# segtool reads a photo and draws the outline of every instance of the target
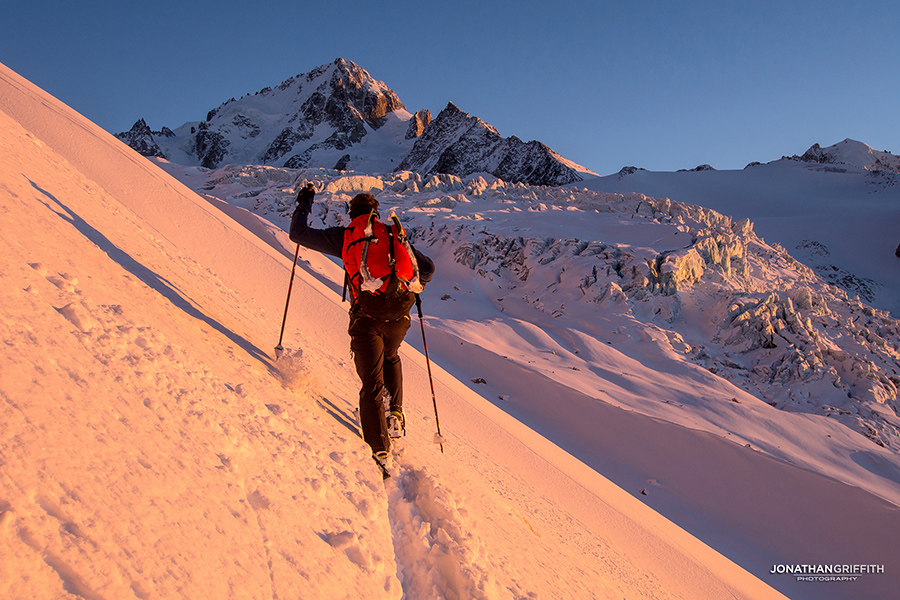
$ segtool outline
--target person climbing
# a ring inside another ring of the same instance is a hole
[[[403,411],[402,371],[399,350],[410,324],[409,312],[418,294],[432,278],[434,271],[433,261],[410,245],[396,215],[391,215],[392,223],[383,223],[378,218],[378,200],[370,193],[357,194],[349,203],[350,225],[317,229],[310,227],[308,221],[315,195],[314,184],[308,183],[299,192],[289,231],[291,240],[307,248],[342,259],[345,272],[345,288],[350,290],[349,328],[350,347],[361,386],[359,397],[360,422],[364,440],[372,449],[373,457],[386,478],[391,467],[391,440],[405,435],[405,419]],[[386,400],[389,410],[383,409]]]

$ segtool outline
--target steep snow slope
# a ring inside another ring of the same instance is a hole
[[[2,444],[3,577],[0,593],[4,598],[270,597],[304,587],[313,598],[356,597],[373,593],[400,596],[381,484],[371,472],[368,457],[309,390],[307,370],[279,375],[257,343],[270,317],[262,312],[282,294],[254,284],[276,274],[283,279],[285,260],[161,173],[148,170],[143,159],[125,152],[113,139],[4,71],[3,109],[27,115],[28,132],[3,113],[3,195],[5,231],[12,222],[21,236],[3,236],[3,291]],[[335,595],[333,579],[344,581],[346,587]],[[101,168],[88,177],[82,169],[92,164]]]
[[[5,351],[0,360],[0,502],[1,594],[6,598],[303,597],[619,597],[771,598],[779,595],[566,453],[495,408],[434,365],[449,441],[446,457],[429,444],[431,421],[422,356],[405,347],[410,399],[411,434],[399,477],[384,489],[351,420],[356,377],[346,359],[345,314],[333,289],[334,266],[316,256],[307,256],[295,285],[287,335],[292,352],[276,364],[267,353],[281,313],[291,255],[283,232],[236,208],[247,229],[3,66],[0,71],[0,141],[5,158],[0,167],[0,198],[4,223],[0,315]]]

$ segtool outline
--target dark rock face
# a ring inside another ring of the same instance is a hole
[[[154,139],[154,134],[143,119],[139,119],[128,132],[116,134],[117,139],[118,138],[144,156],[152,156],[166,158],[164,153]],[[167,128],[163,128],[162,132],[157,132],[157,135],[169,137],[172,132]]]
[[[335,131],[330,137],[320,144],[314,144],[291,156],[282,166],[288,167],[307,166],[314,150],[325,147],[344,150],[361,141],[367,133],[365,124],[375,131],[384,124],[387,114],[405,108],[395,92],[375,81],[367,72],[351,61],[337,59],[334,63],[335,68],[329,80],[321,83],[302,105],[299,112],[290,119],[299,123],[296,136],[280,139],[277,151],[267,152],[264,162],[271,162],[292,151],[297,142],[308,139],[317,126],[326,124]],[[308,83],[319,80],[327,73],[327,68],[321,67],[305,76]]]
[[[426,127],[412,149],[399,166],[399,170],[417,171],[425,175],[436,173],[452,174],[462,177],[479,172],[486,172],[510,182],[522,182],[534,185],[561,185],[583,180],[577,172],[562,161],[560,156],[539,142],[533,141],[526,143],[516,137],[504,138],[492,126],[458,109],[452,102]]]
[[[255,137],[260,134],[261,130],[260,126],[255,123],[247,116],[239,114],[232,119],[232,123],[240,132],[241,138],[246,139]]]
[[[816,143],[808,149],[798,160],[805,162],[824,164],[834,162],[834,156],[824,151],[818,143]]]
[[[263,156],[263,163],[266,164],[273,162],[290,152],[294,145],[299,142],[310,137],[312,133],[297,130],[287,127],[275,138]]]
[[[195,141],[195,151],[201,162],[201,166],[212,169],[219,165],[226,154],[230,142],[223,137],[219,132],[211,131],[207,122],[201,122],[198,128]]]
[[[416,112],[410,120],[405,139],[411,139],[420,137],[424,132],[425,127],[430,124],[432,120],[432,116],[429,110],[423,109]]]
[[[629,175],[633,174],[639,171],[646,171],[646,169],[633,166],[626,166],[621,169],[618,173],[620,178]]]
[[[350,162],[351,158],[349,154],[345,154],[338,161],[332,169],[338,171],[343,171],[347,170]]]
[[[313,152],[318,149],[318,145],[314,144],[308,148],[302,153],[291,156],[283,165],[283,167],[296,169],[299,168],[304,168],[308,166]]]
[[[336,67],[329,83],[330,93],[325,109],[329,124],[339,131],[346,131],[356,127],[360,118],[373,129],[379,129],[384,123],[384,118],[388,113],[405,108],[394,91],[382,86],[373,85],[374,81],[368,73],[357,65],[344,59],[337,59],[334,63]]]
[[[529,184],[553,186],[576,182],[583,180],[573,169],[560,162],[560,157],[546,146],[536,141],[525,143],[518,138],[514,136],[507,139],[508,150],[494,174],[505,181],[517,182],[521,181]]]

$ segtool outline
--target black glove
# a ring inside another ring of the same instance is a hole
[[[299,191],[297,198],[297,209],[303,209],[307,212],[311,211],[312,206],[315,194],[315,190],[312,183],[308,183]]]

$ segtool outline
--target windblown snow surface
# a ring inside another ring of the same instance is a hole
[[[480,177],[419,179],[410,173],[370,176],[256,167],[225,167],[214,172],[163,163],[163,170],[3,66],[0,70],[0,207],[3,221],[0,284],[0,598],[779,598],[887,597],[896,587],[900,565],[895,550],[900,489],[896,408],[897,322],[831,287],[782,251],[754,236],[752,226],[697,207],[640,196],[528,187]],[[431,442],[436,425],[417,320],[403,349],[408,428],[395,476],[383,484],[352,418],[358,387],[349,354],[339,265],[302,250],[284,331],[285,356],[274,359],[294,250],[285,232],[295,190],[309,180],[320,190],[314,214],[322,225],[342,222],[350,195],[371,189],[406,222],[417,246],[436,260],[439,275],[422,296],[445,453]],[[883,570],[834,581],[809,581],[774,570],[797,565],[880,565]]]

